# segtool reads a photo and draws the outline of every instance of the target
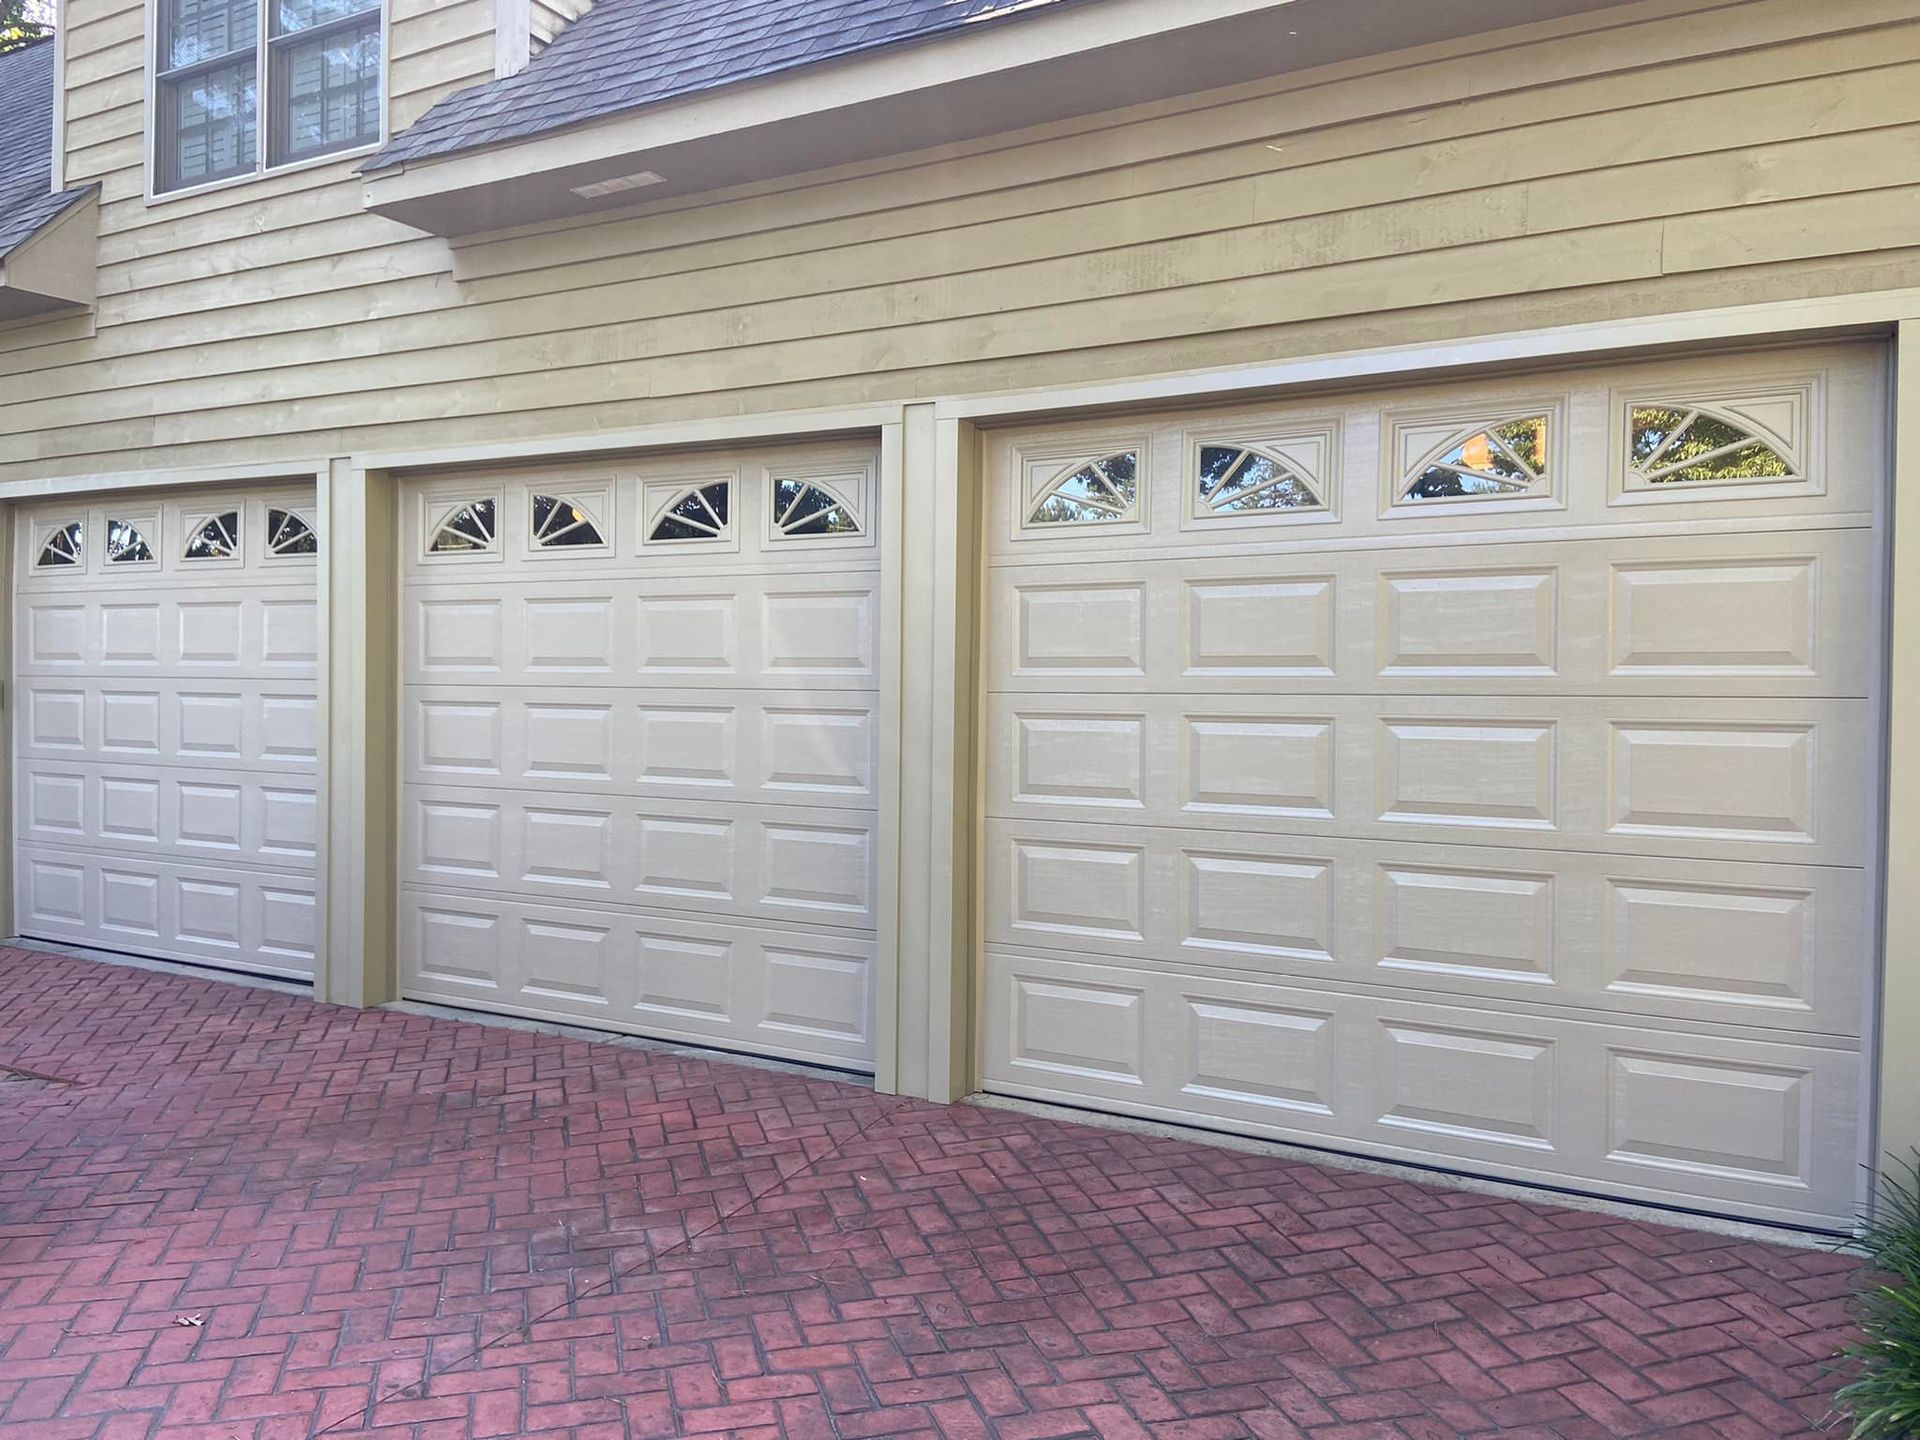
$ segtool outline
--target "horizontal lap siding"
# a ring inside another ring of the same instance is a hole
[[[363,212],[350,163],[147,207],[141,197],[142,46],[126,0],[75,0],[70,19],[69,179],[102,181],[100,300],[96,316],[0,331],[0,477],[74,473],[565,433],[679,417],[1040,384],[1897,284],[1920,252],[1920,187],[1905,183],[1920,135],[1920,25],[1906,0],[1762,0],[1716,8],[1665,0],[1504,36],[1496,53],[1461,45],[1379,60],[898,162],[489,243],[453,247]],[[491,72],[490,3],[395,0],[392,68],[397,120]]]

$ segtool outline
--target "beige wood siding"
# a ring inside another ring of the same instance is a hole
[[[532,49],[535,55],[545,48],[559,33],[591,7],[592,0],[532,0],[530,7],[530,22]]]
[[[68,181],[104,184],[98,312],[0,332],[0,479],[567,434],[683,417],[1078,381],[1330,350],[1910,283],[1920,256],[1920,187],[1909,183],[1920,130],[1920,22],[1909,0],[1752,0],[1727,6],[1663,0],[1045,131],[487,244],[453,248],[362,212],[350,162],[147,207],[142,198],[142,9],[136,0],[74,0],[69,19]],[[396,0],[392,46],[395,125],[492,70],[491,4]]]

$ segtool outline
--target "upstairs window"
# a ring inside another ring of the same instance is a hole
[[[153,105],[155,137],[154,191],[166,193],[373,145],[381,135],[382,22],[378,0],[157,0],[157,35]]]

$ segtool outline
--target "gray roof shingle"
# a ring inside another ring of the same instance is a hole
[[[48,38],[0,54],[0,259],[93,190],[92,186],[76,187],[56,194],[49,190],[53,111],[53,42]]]
[[[368,173],[410,162],[540,134],[670,99],[847,55],[949,33],[978,23],[1064,4],[1071,0],[600,0],[517,75],[458,92],[437,104],[361,167]]]

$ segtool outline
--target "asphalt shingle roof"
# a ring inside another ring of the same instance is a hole
[[[364,172],[537,135],[678,97],[873,49],[932,37],[991,20],[1057,6],[1070,0],[600,0],[519,73],[454,94],[436,105],[365,164]]]
[[[0,54],[0,259],[90,192],[91,186],[76,187],[56,194],[49,191],[53,114],[53,42],[46,39]]]

